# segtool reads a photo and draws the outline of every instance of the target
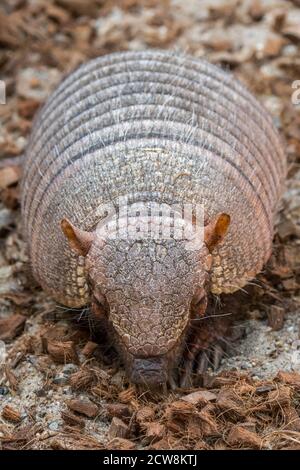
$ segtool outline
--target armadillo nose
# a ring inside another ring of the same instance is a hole
[[[165,362],[162,357],[155,357],[151,358],[135,358],[132,363],[131,374],[131,381],[138,385],[143,385],[151,387],[159,386],[165,384],[167,380],[167,376],[166,371],[164,365]]]

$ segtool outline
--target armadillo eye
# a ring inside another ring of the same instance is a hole
[[[108,305],[105,296],[98,290],[94,290],[93,293],[93,299],[94,299],[91,303],[91,310],[95,318],[101,319],[105,316],[107,315],[108,309]]]
[[[195,305],[195,306],[199,304],[203,301],[206,296],[206,291],[205,293],[204,289],[199,289],[195,294],[192,301],[193,305]]]
[[[195,309],[197,309],[201,307],[205,301],[205,297],[204,296],[200,298],[195,301],[193,301],[193,305]]]
[[[99,305],[104,308],[106,304],[106,300],[103,294],[100,292],[96,290],[93,293],[96,300]]]
[[[192,301],[192,308],[193,312],[199,315],[203,315],[205,312],[207,305],[207,297],[206,293],[204,289],[200,289],[195,295]]]

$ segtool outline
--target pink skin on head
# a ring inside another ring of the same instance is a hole
[[[64,218],[62,229],[68,240],[71,248],[81,255],[86,257],[86,268],[91,289],[92,301],[92,311],[95,316],[105,315],[114,343],[124,362],[131,382],[152,387],[168,382],[173,370],[181,359],[191,314],[197,312],[203,315],[205,311],[211,259],[210,250],[224,238],[231,218],[225,214],[221,214],[205,227],[205,243],[198,249],[190,250],[186,248],[186,240],[170,240],[150,239],[124,240],[116,238],[101,239],[96,232],[87,232],[77,228]]]

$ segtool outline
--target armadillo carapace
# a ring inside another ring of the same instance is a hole
[[[269,115],[253,96],[233,77],[216,66],[183,54],[158,51],[116,53],[95,59],[81,66],[60,84],[36,118],[26,154],[22,192],[22,208],[24,224],[34,275],[44,289],[60,303],[72,307],[90,306],[95,323],[105,324],[133,382],[150,386],[168,382],[183,357],[192,324],[205,314],[206,299],[209,293],[230,293],[242,287],[261,270],[271,252],[274,218],[285,179],[286,165],[282,143]],[[203,211],[203,230],[197,230],[196,215],[199,206]],[[185,219],[183,207],[191,207],[192,216]],[[194,350],[195,359],[203,346],[199,340]],[[191,246],[191,239],[198,236],[201,243]],[[198,324],[205,333],[205,315]],[[153,207],[161,209],[153,216]],[[172,208],[168,214],[161,208]]]

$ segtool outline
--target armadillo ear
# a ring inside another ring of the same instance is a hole
[[[64,234],[68,241],[70,248],[79,255],[86,256],[89,250],[94,239],[94,233],[85,231],[80,229],[76,227],[67,219],[61,219],[61,228]]]
[[[204,241],[209,251],[212,251],[224,238],[228,230],[230,223],[230,216],[225,213],[219,213],[204,229]]]

